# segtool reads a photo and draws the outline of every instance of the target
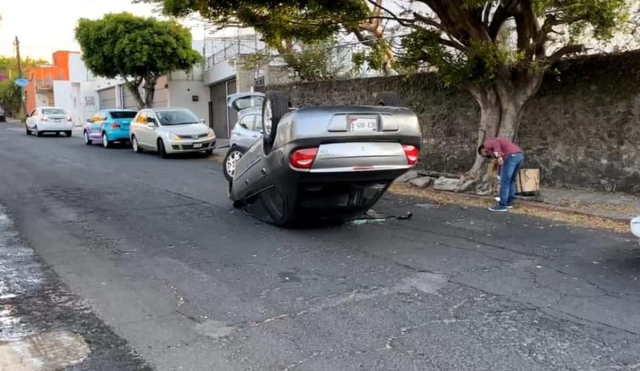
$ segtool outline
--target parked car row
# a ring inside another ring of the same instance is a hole
[[[84,124],[82,137],[86,145],[92,145],[94,141],[101,143],[103,147],[108,148],[117,143],[123,143],[130,144],[135,152],[154,151],[164,158],[171,154],[180,153],[203,152],[211,156],[216,144],[216,136],[210,128],[190,110],[182,108],[151,108],[138,111],[127,109],[108,109],[99,111]],[[68,137],[72,137],[73,123],[72,117],[62,108],[55,107],[38,107],[28,115],[25,126],[27,135],[42,136],[46,133],[64,134]]]

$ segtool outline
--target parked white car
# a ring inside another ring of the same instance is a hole
[[[640,238],[640,216],[637,216],[630,221],[630,227],[632,234],[633,234],[637,237]]]
[[[55,133],[57,136],[64,132],[67,137],[72,137],[73,121],[71,116],[67,113],[65,109],[58,107],[36,107],[27,117],[25,126],[27,135],[34,133],[39,137],[46,133]]]
[[[138,153],[144,150],[156,151],[163,159],[169,155],[178,153],[201,152],[211,155],[216,143],[216,138],[214,132],[205,123],[204,119],[199,119],[192,111],[182,108],[153,108],[140,110],[130,125],[130,139],[134,152]]]

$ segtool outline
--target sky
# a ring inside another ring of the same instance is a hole
[[[0,55],[6,56],[15,55],[15,49],[13,43],[15,36],[19,37],[21,45],[21,53],[23,57],[41,58],[50,61],[52,52],[59,50],[81,51],[74,37],[74,29],[79,18],[97,19],[108,13],[126,11],[143,16],[154,16],[151,6],[143,4],[132,4],[130,0],[0,0],[0,14],[3,18],[0,22]],[[194,22],[185,22],[185,25],[191,28],[195,39],[203,40],[205,31],[201,24]]]

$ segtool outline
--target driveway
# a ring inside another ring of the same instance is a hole
[[[375,210],[388,215],[413,212],[413,218],[327,229],[285,230],[262,224],[230,207],[220,163],[196,157],[163,160],[152,154],[135,154],[128,148],[107,149],[84,145],[80,137],[27,137],[19,127],[0,126],[0,203],[6,206],[22,236],[73,294],[85,299],[95,316],[158,370],[565,370],[630,370],[640,367],[640,249],[631,236],[586,230],[512,214],[491,214],[484,210],[434,206],[419,200],[387,195]]]

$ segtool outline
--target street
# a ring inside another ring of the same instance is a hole
[[[152,153],[134,154],[130,148],[105,149],[98,145],[86,146],[80,137],[27,137],[19,124],[0,124],[0,203],[12,219],[21,238],[40,258],[51,290],[60,290],[87,303],[83,311],[68,304],[69,319],[53,326],[100,340],[88,343],[92,352],[78,370],[219,370],[509,370],[632,370],[640,368],[640,248],[632,236],[576,228],[540,219],[506,213],[497,215],[480,209],[433,205],[388,193],[375,209],[379,213],[399,215],[412,211],[412,219],[317,229],[285,230],[262,224],[230,206],[220,163],[198,156],[161,159]],[[8,262],[0,265],[0,284],[5,279]],[[21,298],[0,298],[0,308],[7,299],[19,306]],[[72,316],[90,318],[80,327]],[[106,350],[111,340],[115,349]]]

